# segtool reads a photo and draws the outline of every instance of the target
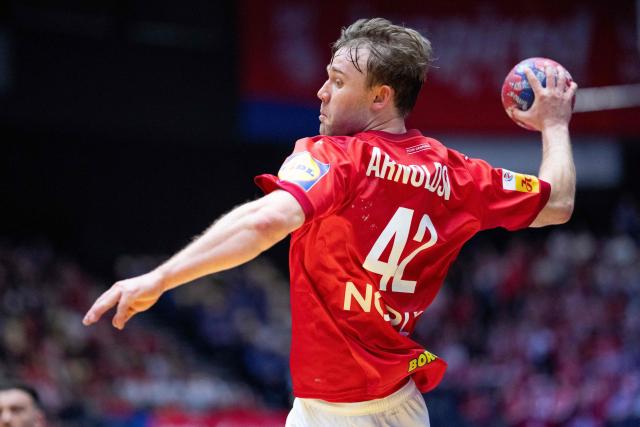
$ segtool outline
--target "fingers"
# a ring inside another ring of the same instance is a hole
[[[130,302],[130,298],[127,294],[123,294],[119,301],[116,313],[112,320],[112,324],[115,328],[119,329],[123,329],[126,323],[132,317],[136,314],[135,310],[131,307]]]
[[[523,115],[526,115],[526,113],[516,108],[510,108],[507,112],[510,117],[518,121],[522,121],[523,117]]]
[[[578,87],[577,83],[576,83],[572,81],[569,88],[565,94],[565,96],[569,99],[573,98],[575,95],[577,91]]]
[[[552,66],[546,66],[545,68],[546,82],[546,88],[550,90],[555,90],[558,86],[557,76],[556,71]]]
[[[525,111],[520,110],[516,108],[512,108],[507,110],[507,114],[517,123],[521,126],[527,129],[534,130],[539,130],[538,125],[531,119],[535,118],[531,115],[531,110]]]
[[[137,313],[131,306],[131,298],[129,294],[123,291],[119,283],[116,283],[107,291],[101,295],[87,313],[83,320],[83,324],[87,326],[96,322],[108,311],[117,304],[117,310],[111,324],[118,329],[123,329],[126,322]]]
[[[524,71],[524,72],[530,85],[533,90],[535,95],[537,95],[543,91],[544,89],[541,83],[530,68],[526,67],[525,66]]]
[[[106,312],[116,305],[120,299],[122,292],[120,287],[117,283],[99,297],[88,311],[83,320],[83,324],[86,326],[90,325],[98,321],[102,316]]]
[[[558,76],[557,81],[557,87],[563,92],[566,90],[567,74],[562,68],[558,67],[556,67],[556,75]]]

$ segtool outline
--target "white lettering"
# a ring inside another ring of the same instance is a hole
[[[372,171],[374,172],[376,177],[380,179],[380,169],[381,151],[378,147],[374,147],[372,152],[372,156],[365,175],[370,176]]]
[[[403,184],[407,184],[412,172],[411,168],[407,165],[400,164],[399,166],[400,166],[403,172],[402,181]]]
[[[428,189],[428,187],[430,180],[430,173],[426,166],[427,165],[421,165],[421,166],[425,173],[425,189]]]
[[[417,188],[421,187],[442,197],[446,200],[449,200],[451,191],[451,184],[447,166],[444,165],[439,162],[433,162],[434,168],[432,172],[428,169],[427,165],[407,165],[395,162],[387,153],[382,152],[379,147],[373,147],[371,157],[366,171],[366,175],[403,184],[409,184]]]
[[[434,162],[434,165],[436,169],[433,174],[432,176],[432,180],[427,187],[428,191],[435,192],[440,181],[441,177],[442,165],[438,162]]]
[[[371,284],[366,284],[366,295],[363,297],[360,293],[355,285],[351,282],[347,282],[346,285],[343,309],[347,311],[351,311],[351,302],[354,298],[363,311],[368,312],[371,310],[372,294],[373,288]]]
[[[385,153],[385,155],[382,167],[380,176],[388,180],[391,180],[395,170],[396,164],[396,162],[391,159],[388,154]]]
[[[389,322],[394,326],[398,326],[401,322],[403,317],[401,313],[395,310],[391,307],[385,304],[385,306],[389,312],[393,315],[393,318],[390,317],[388,313],[384,315],[384,320]]]
[[[416,165],[410,165],[411,170],[412,168],[413,173],[411,179],[411,184],[415,187],[420,187],[424,181],[425,176],[423,170],[420,166]]]
[[[445,165],[442,170],[442,185],[438,188],[437,195],[441,197],[444,195],[444,200],[449,200],[450,194],[450,184],[448,172],[448,170]]]
[[[424,311],[400,312],[384,303],[385,310],[383,311],[381,300],[383,301],[380,291],[373,292],[373,286],[367,282],[364,295],[363,296],[352,281],[346,282],[343,309],[346,311],[352,311],[352,301],[355,301],[362,311],[367,313],[371,312],[372,303],[380,316],[387,322],[397,329],[400,334],[405,335],[409,333],[403,330],[407,325],[411,319],[417,319]]]

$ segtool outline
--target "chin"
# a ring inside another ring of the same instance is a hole
[[[319,129],[319,135],[330,136],[332,136],[331,128],[323,124],[320,124]]]
[[[345,136],[353,134],[359,132],[357,131],[349,132],[347,127],[338,128],[321,123],[319,127],[319,134],[326,136]]]

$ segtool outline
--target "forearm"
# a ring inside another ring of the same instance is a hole
[[[203,276],[209,274],[235,267],[252,259],[285,237],[302,223],[304,216],[293,222],[286,216],[288,211],[275,209],[267,205],[262,199],[235,208],[217,221],[199,237],[155,270],[161,279],[163,289],[168,290]],[[279,195],[271,197],[283,197]]]
[[[576,173],[573,158],[568,127],[564,125],[545,127],[542,131],[542,160],[539,172],[539,177],[551,185],[551,191],[549,200],[542,212],[537,225],[542,225],[562,223],[567,221],[571,215],[573,208],[575,196]]]
[[[202,276],[236,266],[253,258],[302,225],[305,219],[303,209],[292,195],[282,190],[277,190],[257,200],[238,207],[212,225],[206,232],[161,266],[146,274],[116,282],[95,301],[83,320],[84,325],[90,325],[98,321],[104,313],[117,305],[117,311],[112,322],[115,327],[122,329],[132,316],[151,307],[165,291]]]
[[[222,217],[184,248],[154,270],[161,279],[163,289],[168,290],[208,274],[235,266],[234,261],[238,259],[248,260],[256,256],[260,253],[255,244],[249,243],[261,237],[252,229],[246,230],[247,222],[245,206],[241,206]],[[226,253],[222,254],[219,248],[224,246]]]

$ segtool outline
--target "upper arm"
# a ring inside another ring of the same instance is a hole
[[[475,190],[472,195],[471,205],[476,213],[481,224],[481,229],[487,229],[501,227],[511,230],[521,229],[530,225],[547,203],[550,192],[550,187],[548,183],[534,176],[517,173],[501,168],[494,168],[486,162],[479,159],[468,159],[465,164],[475,184]]]
[[[302,226],[305,220],[305,214],[300,204],[293,195],[286,191],[278,189],[264,196],[256,201],[256,209],[255,213],[257,225],[282,238]]]
[[[268,174],[259,175],[255,179],[256,184],[267,194],[277,189],[283,190],[295,199],[303,211],[305,221],[309,222],[316,218],[328,215],[340,208],[348,194],[349,183],[353,170],[352,160],[343,148],[328,138],[323,137],[319,139],[306,138],[298,141],[294,152],[285,161],[276,176]]]

